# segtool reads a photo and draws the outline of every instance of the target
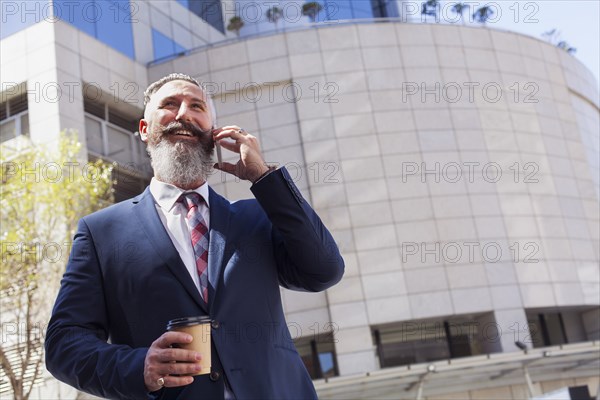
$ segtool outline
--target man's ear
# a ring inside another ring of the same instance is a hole
[[[148,128],[149,124],[148,123],[145,119],[141,119],[139,123],[139,131],[141,139],[143,142],[147,142],[148,138]]]

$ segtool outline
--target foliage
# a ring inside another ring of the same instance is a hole
[[[279,19],[283,16],[283,13],[281,9],[275,6],[270,8],[266,11],[266,16],[269,21],[270,22],[275,24],[276,30]]]
[[[15,399],[28,399],[34,383],[41,377],[43,344],[42,336],[70,249],[70,241],[73,236],[79,218],[112,203],[112,166],[100,160],[90,163],[81,162],[81,145],[73,136],[61,133],[58,140],[44,145],[34,145],[26,136],[0,144],[2,158],[0,186],[1,223],[0,304],[2,311],[3,339],[0,343],[0,363],[2,367],[2,378],[10,382]]]
[[[473,18],[478,22],[484,24],[494,15],[494,12],[491,7],[487,6],[483,6],[475,11],[473,14]]]
[[[302,15],[307,16],[308,16],[311,22],[315,22],[316,20],[317,15],[320,13],[323,8],[321,4],[317,2],[307,2],[302,5]]]
[[[237,16],[233,16],[229,21],[227,28],[228,31],[232,31],[238,36],[240,35],[240,31],[244,25],[244,22],[241,17]]]
[[[467,3],[455,3],[451,9],[452,11],[460,16],[460,19],[464,25],[464,20],[463,15],[464,11],[468,10],[469,6]]]
[[[439,8],[439,1],[437,0],[428,0],[422,4],[422,9],[421,13],[426,19],[427,15],[429,15],[434,17],[434,19],[437,15]]]
[[[564,41],[560,41],[556,46],[557,47],[569,53],[569,54],[573,54],[576,53],[577,49],[571,46],[570,45],[568,42]]]
[[[555,28],[542,34],[542,35],[548,42],[565,51],[570,54],[574,54],[578,49],[571,47],[569,43],[561,39],[561,32]]]

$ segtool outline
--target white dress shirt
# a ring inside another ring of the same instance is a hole
[[[191,241],[190,230],[187,224],[187,209],[184,204],[177,202],[181,194],[188,192],[196,192],[204,199],[205,203],[199,206],[200,210],[208,229],[210,229],[209,195],[208,184],[206,183],[193,190],[183,190],[173,185],[159,181],[153,177],[150,184],[150,191],[154,198],[159,217],[188,271],[196,287],[200,294],[200,285],[199,278],[196,267],[195,257]]]
[[[205,202],[199,206],[200,211],[208,229],[210,230],[209,193],[208,184],[205,183],[192,191],[188,190],[183,190],[173,185],[162,182],[153,177],[150,184],[150,192],[154,198],[157,211],[162,223],[186,267],[199,293],[201,294],[199,278],[196,267],[195,257],[191,241],[190,230],[187,223],[187,209],[184,204],[177,201],[182,194],[188,192],[196,192],[203,198]],[[235,400],[235,397],[225,376],[225,383],[224,396],[225,400]]]

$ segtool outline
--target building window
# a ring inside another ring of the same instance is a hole
[[[429,362],[439,360],[478,355],[483,353],[483,339],[480,333],[480,323],[475,319],[459,317],[445,320],[411,321],[374,327],[372,331],[373,341],[376,347],[381,368]]]
[[[339,375],[333,337],[333,334],[329,333],[311,337],[299,338],[295,340],[295,345],[312,379],[318,379],[327,378]]]
[[[58,17],[99,40],[132,59],[135,59],[134,43],[132,25],[135,20],[134,10],[131,6],[129,0],[80,0],[76,1],[68,0],[54,0],[53,6]]]
[[[531,312],[527,313],[529,331],[531,336],[531,343],[534,348],[564,344],[568,343],[565,327],[562,314],[558,312],[542,312],[538,313]]]
[[[173,40],[154,29],[152,29],[153,48],[153,52],[154,60],[156,60],[168,57],[173,56],[186,51],[184,47],[177,43]]]
[[[219,0],[178,0],[178,2],[205,21],[213,27],[222,33],[225,33],[221,1]]]
[[[370,3],[372,3],[373,17],[378,18],[394,18],[399,17],[398,6],[397,1],[393,0],[374,0]]]
[[[362,1],[340,0],[326,0],[322,2],[323,8],[322,12],[326,20],[366,19],[375,18],[390,18],[399,16],[397,2],[393,0],[380,0]],[[321,20],[317,17],[317,21]]]
[[[150,160],[144,144],[139,138],[134,130],[138,124],[138,120],[113,109],[106,104],[100,104],[85,98],[84,103],[86,139],[88,154],[97,157],[101,157],[110,161],[115,161],[119,164],[121,169],[126,169],[144,176],[151,176]]]
[[[23,94],[0,104],[0,143],[17,137],[21,135],[29,135],[29,116],[28,112],[27,95]]]

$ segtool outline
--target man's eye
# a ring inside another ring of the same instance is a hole
[[[175,106],[175,102],[173,101],[166,101],[168,102],[164,102],[161,106],[162,108]]]
[[[192,107],[198,109],[202,109],[204,108],[202,104],[200,103],[196,103],[192,104]]]

